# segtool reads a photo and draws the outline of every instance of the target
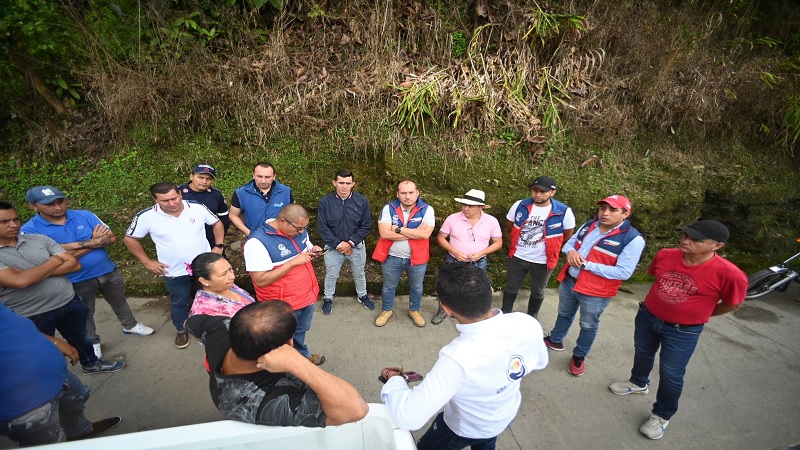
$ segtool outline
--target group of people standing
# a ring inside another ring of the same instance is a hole
[[[308,232],[310,216],[294,199],[291,188],[278,182],[273,164],[256,163],[251,181],[235,190],[229,205],[213,185],[217,170],[207,164],[196,165],[184,186],[162,181],[149,188],[154,205],[136,214],[125,234],[124,243],[146,270],[162,277],[169,293],[176,348],[187,348],[190,333],[206,344],[206,368],[212,378],[212,399],[226,417],[254,423],[320,426],[356,421],[366,415],[366,404],[352,386],[316,367],[325,362],[325,356],[311,352],[305,341],[320,292],[312,261],[322,256],[326,265],[321,309],[324,315],[333,314],[335,287],[343,264],[349,261],[359,302],[368,310],[376,309],[365,283],[366,241],[373,224],[368,199],[354,190],[355,177],[343,169],[332,176],[333,190],[318,201],[317,227],[323,246],[312,244]],[[554,198],[558,188],[554,179],[540,175],[529,184],[530,196],[514,203],[506,214],[509,251],[506,259],[507,279],[500,310],[491,309],[491,284],[486,276],[487,256],[503,248],[503,233],[497,219],[486,213],[486,193],[474,188],[456,199],[462,210],[446,217],[435,240],[447,253],[437,283],[440,306],[430,322],[437,325],[449,316],[455,319],[461,336],[441,350],[439,362],[421,385],[411,390],[402,369],[385,368],[380,375],[387,382],[381,394],[398,423],[421,426],[444,405],[444,410],[420,442],[421,448],[441,448],[442,442],[463,442],[476,448],[493,448],[497,435],[511,422],[520,405],[519,382],[524,375],[548,365],[547,350],[559,351],[577,314],[580,329],[567,372],[582,377],[603,312],[623,282],[633,274],[646,242],[629,221],[633,204],[624,196],[614,194],[597,201],[597,214],[578,227],[572,209]],[[80,406],[89,394],[52,359],[61,354],[80,361],[85,375],[123,370],[125,361],[102,361],[102,350],[93,319],[96,292],[100,291],[120,321],[123,333],[147,337],[154,330],[136,321],[124,295],[124,281],[104,248],[117,241],[109,227],[89,211],[67,209],[67,197],[53,185],[30,188],[26,200],[38,214],[22,227],[14,207],[0,202],[0,302],[28,320],[61,352],[49,352],[50,389],[40,390],[45,398],[13,398],[2,379],[3,398],[15,401],[0,409],[0,431],[23,443],[44,443],[30,438],[32,426],[14,431],[6,426],[48,402],[68,401]],[[679,248],[660,250],[649,269],[657,279],[635,319],[635,357],[630,379],[609,386],[614,394],[646,394],[656,352],[661,351],[661,380],[651,416],[640,431],[654,440],[661,437],[677,407],[686,366],[708,317],[735,310],[743,300],[747,282],[743,272],[716,254],[728,239],[728,229],[718,221],[702,220],[684,228]],[[409,317],[417,328],[427,325],[419,310],[436,217],[432,206],[422,200],[416,183],[406,179],[398,184],[396,198],[381,208],[377,225],[379,236],[372,258],[381,263],[383,282],[380,310],[373,324],[382,328],[393,317],[396,289],[405,270],[409,287]],[[118,417],[90,424],[80,410],[71,424],[49,415],[50,439],[91,437],[118,424]],[[246,236],[241,252],[255,289],[254,295],[235,285],[233,269],[225,257],[225,236],[231,223]],[[559,274],[558,317],[547,335],[537,320],[546,285],[562,254],[567,262]],[[531,293],[525,314],[512,312],[520,287],[529,275]],[[156,247],[153,259],[139,240],[149,235]],[[3,331],[11,337],[31,334],[28,326]],[[510,328],[527,330],[526,338],[506,336]],[[67,342],[53,337],[56,328]],[[426,411],[411,418],[407,411]]]

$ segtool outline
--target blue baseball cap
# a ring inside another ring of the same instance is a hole
[[[192,173],[195,174],[205,173],[211,175],[214,179],[216,176],[216,172],[214,167],[210,165],[206,164],[199,164],[194,167]]]
[[[26,193],[26,198],[29,204],[38,203],[48,205],[59,199],[66,199],[66,196],[56,187],[44,185],[46,186],[36,186],[30,189]]]

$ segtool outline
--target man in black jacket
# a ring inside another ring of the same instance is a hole
[[[328,251],[324,256],[326,271],[322,312],[326,315],[331,315],[336,283],[345,260],[349,260],[359,302],[367,309],[374,310],[374,303],[368,298],[365,272],[366,256],[365,240],[370,231],[372,222],[369,202],[365,196],[352,191],[355,185],[353,174],[346,170],[340,170],[334,176],[333,181],[334,191],[326,195],[319,201],[317,221],[318,231]]]

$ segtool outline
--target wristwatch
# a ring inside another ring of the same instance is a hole
[[[401,234],[401,226],[397,226],[394,231],[399,234],[400,232]]]
[[[224,249],[226,247],[225,244],[221,243],[218,243],[213,246],[216,248],[220,248]]]

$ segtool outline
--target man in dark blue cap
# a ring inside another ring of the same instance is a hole
[[[227,234],[230,224],[228,206],[220,190],[213,186],[216,175],[216,171],[214,167],[208,164],[198,164],[193,169],[188,183],[178,186],[178,188],[184,200],[195,201],[204,204],[212,212],[218,216],[223,225],[225,235]],[[224,248],[224,243],[219,243],[215,241],[213,230],[212,226],[206,226],[206,236],[211,248]]]

